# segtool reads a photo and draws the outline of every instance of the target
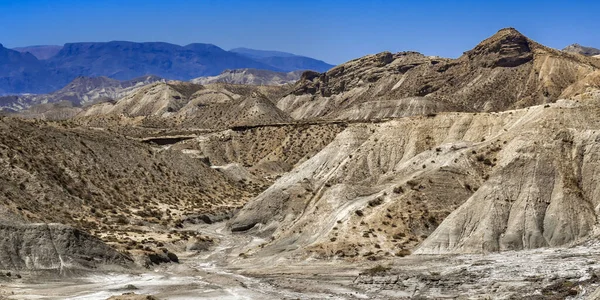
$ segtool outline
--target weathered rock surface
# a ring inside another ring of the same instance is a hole
[[[83,228],[120,249],[137,255],[142,266],[179,261],[178,251],[205,252],[213,248],[222,250],[208,255],[247,265],[320,258],[348,261],[376,261],[415,254],[460,254],[532,249],[572,245],[597,236],[600,196],[595,178],[600,171],[600,93],[600,59],[554,50],[537,44],[513,29],[503,29],[457,59],[429,57],[413,52],[375,54],[354,60],[323,73],[305,72],[294,86],[265,87],[218,83],[203,85],[186,82],[160,82],[144,86],[115,102],[101,103],[84,108],[75,118],[59,122],[24,121],[11,118],[0,119],[0,204],[13,220],[52,222],[60,221]],[[434,289],[477,283],[475,274],[455,270],[447,274],[464,277],[465,282],[445,281],[434,274],[412,278]],[[356,280],[363,285],[413,287],[411,279],[361,277]],[[201,239],[194,230],[211,227],[214,239]],[[214,241],[231,234],[222,232],[225,220],[234,237],[217,246]],[[62,113],[68,114],[73,107],[64,106]]]
[[[266,70],[250,69],[238,69],[236,70],[226,70],[217,76],[201,77],[191,80],[192,83],[207,85],[205,84],[220,83],[238,84],[257,85],[266,85],[271,86],[278,85],[293,84],[299,79],[303,71],[295,71],[286,73],[284,72],[278,72]]]
[[[132,264],[132,259],[108,246],[100,240],[80,230],[60,224],[7,224],[4,220],[0,225],[0,269],[7,270],[55,270],[100,268],[112,265],[125,267]]]
[[[108,300],[157,300],[159,299],[151,295],[146,295],[136,294],[131,292],[118,296],[113,296],[107,299]]]
[[[590,47],[583,46],[576,43],[568,46],[562,50],[566,52],[579,54],[587,56],[595,56],[600,55],[600,49],[598,49]]]
[[[416,253],[476,252],[527,249],[550,246],[560,246],[589,237],[594,232],[600,201],[594,179],[600,162],[596,156],[599,137],[598,99],[584,102],[566,101],[551,105],[491,114],[446,113],[431,117],[415,117],[375,124],[358,124],[350,126],[321,151],[280,178],[268,189],[244,207],[231,223],[233,231],[244,231],[254,227],[257,234],[272,237],[272,241],[256,252],[307,250],[323,255],[375,257],[406,254],[422,241]]]
[[[599,212],[600,196],[595,178],[600,170],[598,153],[600,145],[600,137],[594,115],[579,110],[576,121],[563,120],[564,114],[548,109],[548,114],[531,123],[531,129],[522,131],[520,135],[508,143],[504,150],[499,153],[498,168],[480,188],[459,208],[450,215],[440,226],[419,248],[418,253],[501,251],[561,246],[579,240],[591,234],[596,226]],[[564,122],[566,126],[557,128],[549,123]],[[587,124],[578,123],[584,119]],[[596,111],[588,106],[587,110]]]

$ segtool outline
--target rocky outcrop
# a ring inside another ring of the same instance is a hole
[[[473,62],[473,64],[486,68],[503,67],[516,67],[533,60],[534,56],[533,48],[539,46],[517,31],[512,28],[506,28],[499,31],[498,33],[482,42],[473,49],[466,52],[463,58]]]
[[[109,265],[120,266],[127,266],[133,263],[131,259],[105,244],[100,240],[80,230],[60,224],[19,224],[0,222],[0,269],[7,270],[56,270],[61,271],[69,269],[93,269],[105,267]]]
[[[600,55],[600,49],[598,49],[590,47],[583,46],[576,43],[575,43],[564,48],[562,51],[579,54],[587,56],[595,56]]]
[[[112,296],[106,300],[157,300],[159,299],[151,295],[148,295],[136,294],[132,292],[126,292],[119,296]]]

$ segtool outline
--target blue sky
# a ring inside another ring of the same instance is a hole
[[[336,64],[368,54],[387,50],[392,51],[414,50],[429,55],[457,57],[503,27],[514,27],[531,38],[551,47],[560,48],[575,42],[600,48],[600,1],[484,1],[392,1],[376,0],[368,1],[264,0],[260,1],[218,0],[195,1],[187,0],[119,0],[88,1],[80,0],[0,0],[0,42],[7,47],[47,44],[63,44],[68,42],[126,40],[133,41],[161,41],[184,45],[194,42],[212,43],[225,49],[244,47],[285,51],[314,57]]]

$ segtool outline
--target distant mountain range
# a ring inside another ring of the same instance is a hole
[[[0,45],[0,94],[47,93],[60,89],[79,76],[93,77],[104,76],[119,80],[127,80],[148,75],[155,75],[165,79],[186,80],[204,76],[216,76],[228,69],[237,69],[248,68],[281,72],[290,72],[300,70],[326,71],[334,66],[322,61],[285,52],[267,51],[239,48],[228,51],[211,44],[193,44],[182,46],[160,42],[142,43],[116,41],[101,43],[72,43],[62,46],[37,46],[9,49]]]

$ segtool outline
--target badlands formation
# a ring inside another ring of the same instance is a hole
[[[292,85],[257,86],[215,81],[158,81],[135,88],[117,100],[69,109],[54,106],[43,111],[46,121],[30,112],[37,107],[0,119],[0,153],[2,230],[0,264],[1,298],[145,299],[150,294],[159,299],[229,298],[272,299],[406,299],[410,298],[507,299],[597,299],[600,294],[600,245],[597,241],[600,193],[596,179],[600,165],[600,58],[543,47],[511,28],[501,30],[457,59],[430,57],[414,52],[380,53],[353,60],[323,73],[307,71]],[[60,274],[61,279],[47,283],[48,274]]]
[[[290,84],[295,83],[300,77],[303,71],[298,71],[288,72],[288,73],[254,69],[239,69],[235,70],[226,70],[217,76],[201,77],[191,80],[191,82],[199,84],[208,84],[221,82],[222,83],[238,84],[253,85],[265,85],[272,86]]]

